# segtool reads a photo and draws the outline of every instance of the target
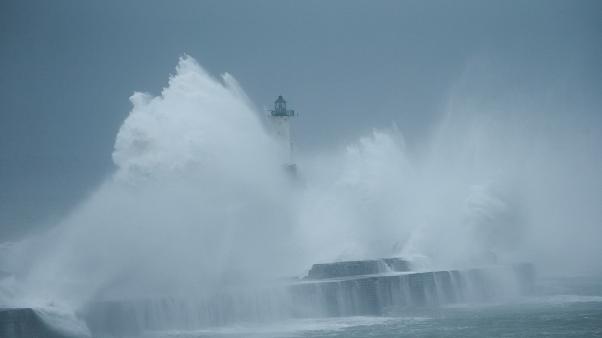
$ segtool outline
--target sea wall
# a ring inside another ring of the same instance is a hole
[[[373,316],[390,315],[415,309],[457,303],[484,302],[516,297],[532,292],[534,280],[534,269],[529,263],[476,269],[422,272],[402,272],[377,275],[366,275],[318,280],[304,279],[292,283],[267,286],[263,289],[245,290],[225,293],[206,298],[163,298],[129,301],[108,301],[91,303],[82,313],[90,330],[107,336],[134,335],[147,331],[174,329],[193,329],[242,322],[268,322],[291,318],[301,318],[367,315]]]
[[[475,303],[514,298],[532,292],[534,280],[534,268],[529,264],[514,265],[464,270],[441,271],[365,276],[304,282],[291,286],[291,290],[296,316],[316,316],[388,315],[414,308],[437,306],[456,303]]]
[[[306,279],[322,279],[354,276],[375,274],[393,272],[403,272],[410,271],[410,264],[409,262],[399,258],[382,258],[384,259],[371,260],[349,261],[319,264],[314,264],[308,273]]]
[[[46,324],[40,317],[36,311],[31,308],[10,308],[6,309],[0,309],[0,337],[5,338],[65,338],[68,337]]]

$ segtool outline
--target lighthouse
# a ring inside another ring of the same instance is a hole
[[[287,169],[294,173],[296,170],[296,166],[293,159],[293,146],[291,138],[291,133],[290,122],[291,118],[295,116],[294,110],[288,110],[284,98],[280,94],[274,103],[274,109],[270,111],[270,119],[272,124],[272,128],[276,138],[281,146],[284,153],[285,163],[284,163]]]

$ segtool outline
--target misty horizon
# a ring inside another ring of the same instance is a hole
[[[0,169],[0,237],[16,240],[30,231],[47,228],[59,220],[83,198],[91,193],[114,169],[111,156],[115,134],[130,108],[127,98],[135,91],[159,94],[178,57],[189,53],[213,74],[229,72],[238,79],[259,111],[270,107],[277,95],[284,95],[300,116],[294,123],[296,150],[300,153],[345,146],[374,129],[397,125],[411,150],[422,148],[449,110],[451,99],[458,87],[494,109],[501,96],[521,91],[532,110],[569,109],[591,127],[599,122],[600,52],[597,2],[572,2],[554,1],[522,3],[469,1],[456,4],[382,1],[367,7],[355,2],[306,3],[260,1],[242,6],[227,2],[182,3],[181,7],[152,2],[140,9],[135,2],[95,4],[11,2],[1,4],[3,53],[0,66],[3,70],[0,93],[3,104],[0,127],[2,165]],[[335,11],[341,11],[340,21],[328,20]],[[272,22],[289,22],[274,31]]]
[[[469,336],[531,336],[547,332],[570,336],[595,336],[602,316],[602,244],[602,95],[602,5],[595,1],[342,1],[158,1],[58,2],[10,1],[0,4],[0,70],[0,297],[0,335],[16,338],[38,335],[55,337],[282,336]]]

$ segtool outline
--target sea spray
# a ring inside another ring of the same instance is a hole
[[[46,237],[47,243],[34,262],[23,283],[24,293],[31,303],[62,302],[76,308],[95,298],[143,297],[153,295],[210,293],[227,284],[248,284],[280,276],[292,260],[294,246],[288,237],[291,225],[288,198],[290,190],[286,175],[280,170],[281,161],[272,140],[232,77],[226,75],[223,83],[211,77],[191,57],[183,57],[169,83],[158,97],[136,92],[131,98],[134,108],[118,132],[113,158],[117,167],[115,173],[87,200],[82,203]]]
[[[80,309],[90,302],[167,297],[185,299],[215,297],[226,289],[253,288],[285,276],[299,275],[313,263],[345,259],[379,258],[394,255],[408,256],[419,270],[470,266],[494,261],[533,260],[553,266],[559,256],[564,264],[581,261],[589,267],[596,251],[594,226],[601,215],[595,207],[600,200],[599,157],[594,156],[601,138],[595,129],[584,137],[569,127],[583,126],[558,113],[550,116],[537,115],[526,125],[516,125],[518,115],[500,107],[476,106],[458,99],[471,93],[453,93],[448,113],[419,154],[405,143],[400,128],[378,129],[340,150],[326,150],[318,154],[299,153],[299,175],[305,184],[294,184],[281,167],[285,161],[247,96],[230,74],[215,80],[190,57],[183,57],[169,83],[159,96],[135,92],[131,99],[133,108],[117,134],[113,155],[116,171],[92,194],[49,232],[16,245],[19,256],[7,265],[18,281],[5,285],[5,304]],[[471,276],[446,274],[455,291],[448,299],[474,299]],[[413,286],[404,280],[392,287],[399,294],[408,294]],[[398,306],[418,305],[426,300],[405,296]],[[442,292],[438,283],[428,290],[432,302]],[[571,253],[554,253],[562,242],[571,243]],[[314,302],[321,302],[326,290],[318,289],[312,295]],[[352,284],[349,290],[357,293],[358,284]],[[578,223],[568,232],[567,224]]]

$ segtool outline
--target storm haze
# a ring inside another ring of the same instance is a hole
[[[599,134],[602,73],[600,4],[596,1],[489,1],[439,2],[405,1],[353,2],[335,1],[323,2],[263,1],[245,2],[219,1],[141,2],[129,1],[87,2],[67,1],[4,1],[0,6],[1,71],[0,84],[0,237],[14,241],[30,231],[52,226],[115,170],[111,157],[115,136],[130,107],[128,97],[136,90],[158,95],[177,58],[185,54],[193,55],[209,72],[234,74],[258,109],[270,106],[277,95],[283,94],[300,114],[293,127],[297,152],[306,153],[344,146],[375,128],[388,128],[394,124],[402,132],[410,152],[418,153],[457,100],[470,100],[479,104],[485,114],[519,114],[527,119],[534,114],[564,115],[569,120],[565,127],[578,135]],[[594,174],[593,185],[601,179]]]
[[[8,1],[0,3],[0,336],[14,338],[50,335],[64,337],[218,337],[478,336],[597,335],[602,317],[602,155],[602,4],[598,1],[109,1]]]

